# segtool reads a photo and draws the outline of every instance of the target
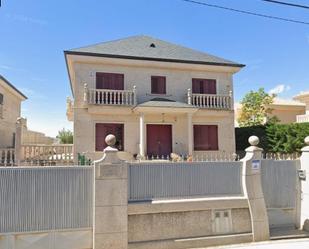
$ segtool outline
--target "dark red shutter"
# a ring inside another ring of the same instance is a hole
[[[162,76],[151,76],[151,93],[156,94],[166,94],[166,77]]]
[[[200,81],[197,79],[192,79],[192,93],[196,94],[200,93]]]
[[[105,139],[107,135],[112,134],[116,136],[116,146],[120,151],[124,150],[124,125],[122,124],[99,123],[97,123],[95,127],[95,147],[96,151],[103,151],[107,146],[106,142],[105,144]]]
[[[97,74],[96,72],[96,88],[99,89],[103,89],[120,90],[124,90],[124,76],[123,74],[109,73],[102,73],[98,72]]]
[[[193,78],[192,81],[192,93],[197,94],[216,94],[216,80],[210,79],[203,79]]]
[[[216,94],[216,80],[207,80],[208,88],[208,93],[211,94]]]
[[[215,125],[194,125],[194,150],[200,151],[213,150],[218,150],[218,127]]]

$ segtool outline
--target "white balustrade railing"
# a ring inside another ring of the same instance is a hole
[[[51,165],[64,165],[73,164],[73,144],[64,144],[62,145],[22,145],[22,158],[20,163],[23,165],[36,165],[40,166]]]
[[[133,90],[121,90],[99,89],[88,89],[86,84],[84,90],[85,92],[84,97],[84,101],[89,104],[100,105],[106,105],[127,106],[132,106],[136,105],[136,89],[134,86]]]
[[[231,97],[227,95],[222,95],[204,94],[192,94],[192,105],[202,108],[219,109],[231,109]]]
[[[296,116],[297,120],[297,123],[302,123],[309,122],[309,114],[304,114],[306,115],[298,115]]]
[[[0,148],[0,166],[4,167],[9,166],[14,166],[15,162],[15,149],[13,148]]]
[[[188,104],[201,108],[218,109],[227,109],[229,110],[233,108],[232,99],[232,93],[231,91],[229,95],[206,94],[196,94],[191,92],[191,89],[188,89],[187,98]]]

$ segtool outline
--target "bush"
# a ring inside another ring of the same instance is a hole
[[[240,128],[236,128],[235,132],[236,142],[236,149],[238,153],[243,151],[249,146],[248,139],[250,136],[255,135],[260,138],[260,142],[259,147],[263,148],[265,152],[270,152],[289,153],[300,152],[301,148],[305,146],[304,142],[304,138],[309,135],[309,123],[293,123],[291,124],[270,124],[263,126],[244,127]]]
[[[238,152],[242,152],[247,148],[250,146],[248,139],[249,137],[254,135],[260,138],[260,142],[259,146],[265,150],[268,148],[267,138],[266,133],[266,126],[253,126],[251,127],[245,127],[237,128],[235,129],[236,147],[236,151]]]

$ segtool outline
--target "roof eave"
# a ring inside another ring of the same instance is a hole
[[[172,59],[162,58],[144,57],[132,56],[120,55],[108,54],[96,53],[88,52],[72,51],[68,50],[63,52],[65,53],[63,54],[68,55],[68,54],[75,55],[90,56],[97,57],[116,58],[127,59],[138,60],[157,61],[166,62],[183,63],[194,64],[207,65],[220,66],[233,67],[242,68],[246,66],[244,64],[232,63],[219,63],[215,62],[197,61],[188,60]]]
[[[20,94],[21,99],[24,100],[28,99],[28,97],[26,96],[12,84],[5,78],[1,75],[0,74],[0,79],[2,80],[9,86],[17,93],[18,93],[19,96]]]

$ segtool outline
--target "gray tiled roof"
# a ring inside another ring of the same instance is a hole
[[[97,44],[65,51],[66,54],[81,54],[108,57],[146,60],[165,61],[200,64],[221,65],[226,66],[243,67],[244,65],[228,60],[202,52],[178,45],[148,36],[140,35],[117,40],[100,43]]]
[[[140,104],[136,107],[154,107],[171,108],[195,108],[195,107],[186,103],[176,101],[163,98],[155,98],[148,101]]]

